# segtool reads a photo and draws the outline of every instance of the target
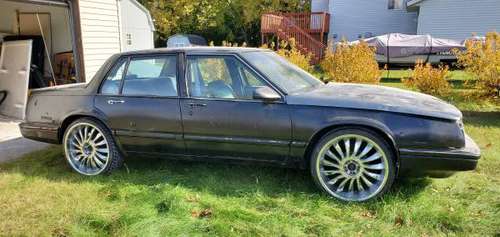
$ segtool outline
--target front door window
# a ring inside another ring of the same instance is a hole
[[[187,74],[186,78],[188,82],[189,92],[190,96],[196,98],[206,98],[229,99],[248,100],[252,100],[254,88],[265,86],[265,83],[251,70],[245,65],[233,56],[189,56],[187,64]]]

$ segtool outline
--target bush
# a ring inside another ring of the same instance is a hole
[[[491,32],[487,34],[485,41],[475,40],[466,41],[466,50],[462,52],[456,52],[458,60],[458,64],[464,68],[466,72],[470,73],[473,77],[475,87],[480,91],[480,94],[487,96],[499,96],[500,90],[500,34],[496,32]]]
[[[304,70],[309,72],[313,72],[313,67],[311,64],[312,54],[303,54],[297,47],[295,39],[292,38],[288,41],[281,41],[278,49],[276,53],[285,58],[290,62],[296,65]],[[275,48],[274,42],[269,45],[262,45],[261,48]]]
[[[320,64],[321,67],[328,77],[328,80],[339,82],[360,83],[375,84],[379,83],[381,75],[375,56],[374,49],[370,48],[367,43],[361,40],[360,43],[354,45],[350,45],[345,42],[336,45],[335,50],[328,50],[334,48],[330,46],[326,51],[325,57]]]
[[[449,94],[451,87],[448,80],[450,76],[448,72],[448,66],[441,65],[437,68],[432,67],[431,63],[423,63],[423,61],[417,61],[415,67],[412,72],[412,76],[407,79],[403,79],[403,83],[408,87],[415,88],[424,93],[429,94],[436,96],[444,96]]]

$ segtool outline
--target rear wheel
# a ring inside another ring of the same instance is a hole
[[[81,174],[90,176],[97,175],[104,173],[108,173],[115,169],[119,168],[123,162],[122,157],[116,146],[116,144],[108,129],[99,122],[92,119],[85,118],[83,119],[79,119],[74,122],[66,129],[63,140],[65,155],[68,164],[76,171]]]
[[[395,177],[394,154],[387,143],[376,134],[362,129],[342,129],[340,130],[335,130],[325,135],[316,146],[312,154],[310,166],[312,175],[315,182],[321,189],[331,196],[346,201],[365,201],[379,197],[391,187]]]

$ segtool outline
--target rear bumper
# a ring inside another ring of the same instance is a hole
[[[50,124],[28,123],[24,122],[19,124],[20,131],[23,136],[24,137],[29,139],[48,143],[52,143],[56,144],[60,143],[59,140],[59,127],[56,125]]]
[[[400,149],[400,166],[399,170],[401,175],[416,176],[430,176],[439,177],[448,176],[453,173],[459,171],[464,171],[473,170],[476,168],[480,155],[480,150],[477,145],[469,136],[465,135],[465,140],[466,142],[464,147],[459,149],[439,150],[424,150],[404,149]]]

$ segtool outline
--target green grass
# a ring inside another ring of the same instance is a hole
[[[485,99],[479,99],[474,96],[474,90],[467,88],[460,83],[454,85],[452,84],[453,89],[449,95],[441,99],[453,104],[463,111],[476,111],[487,112],[500,111],[500,98]],[[393,87],[410,90],[404,86],[403,83],[393,80],[383,79],[379,85]]]
[[[401,70],[382,70],[382,78],[391,79],[399,79],[412,76],[411,75],[411,71],[409,70],[399,69]],[[450,76],[450,80],[456,80],[461,81],[469,79],[472,79],[471,75],[468,74],[462,70],[450,70],[449,72]]]
[[[21,159],[7,164],[0,164],[0,235],[59,236],[204,236],[386,236],[500,236],[500,123],[499,112],[475,112],[466,114],[465,121],[466,130],[481,147],[483,156],[476,171],[459,173],[447,179],[400,179],[383,199],[359,204],[344,203],[327,197],[318,191],[306,171],[248,165],[236,165],[132,158],[126,159],[126,167],[108,176],[94,177],[83,177],[72,172],[64,161],[61,148],[57,146],[28,155]]]

